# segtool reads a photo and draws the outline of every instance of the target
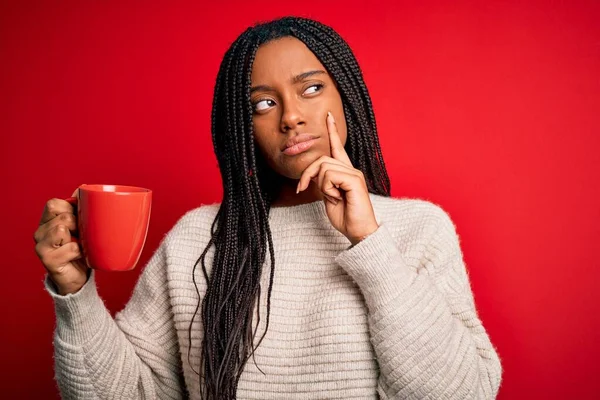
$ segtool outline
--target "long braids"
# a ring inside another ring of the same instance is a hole
[[[237,385],[245,365],[268,331],[271,293],[275,263],[273,244],[268,218],[271,205],[278,195],[281,178],[270,169],[255,148],[252,119],[253,112],[250,97],[250,79],[256,51],[261,44],[286,36],[293,36],[304,42],[331,74],[341,96],[348,129],[348,139],[345,147],[354,166],[364,173],[369,192],[385,196],[390,196],[390,184],[379,144],[372,104],[358,64],[348,44],[330,27],[306,18],[287,17],[250,27],[236,39],[224,56],[215,85],[212,113],[212,139],[221,174],[224,193],[220,208],[211,227],[211,239],[194,266],[193,279],[198,295],[202,299],[197,308],[189,328],[190,350],[192,323],[201,306],[203,331],[199,377],[202,399],[236,399]],[[255,345],[256,330],[252,330],[254,310],[260,308],[262,270],[268,249],[270,258],[270,270],[265,331]],[[195,279],[197,264],[201,264],[207,287],[203,299]],[[208,272],[205,262],[206,255],[213,244],[215,248],[212,270]]]

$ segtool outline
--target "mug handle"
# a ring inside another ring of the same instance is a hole
[[[63,199],[68,202],[75,208],[77,208],[78,204],[78,200],[77,197],[71,197]],[[78,238],[77,238],[72,235],[71,236],[71,241],[80,243],[79,242]]]
[[[78,197],[74,196],[76,193],[78,196],[80,188],[80,187],[84,185],[80,185],[73,193],[72,196],[64,199],[65,201],[69,202],[72,206],[77,207],[78,203]]]

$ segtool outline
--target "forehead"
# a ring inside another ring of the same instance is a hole
[[[293,77],[309,70],[326,70],[317,58],[306,46],[302,41],[293,37],[284,37],[279,39],[273,40],[260,46],[257,51],[252,69],[251,80],[253,85],[264,84],[270,82],[283,80],[288,81]]]

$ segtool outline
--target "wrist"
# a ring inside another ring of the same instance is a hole
[[[62,296],[65,296],[70,294],[74,294],[80,291],[85,285],[89,281],[90,275],[90,271],[87,271],[86,275],[86,279],[82,282],[74,282],[67,284],[59,284],[54,280],[52,276],[49,276],[51,283],[55,290],[55,292]]]
[[[79,286],[81,287],[67,288],[59,288],[57,289],[57,293],[62,296],[65,296],[70,294],[74,294],[80,291],[83,286]]]
[[[352,246],[354,246],[359,243],[373,233],[379,228],[379,225],[375,223],[374,225],[373,225],[369,228],[355,235],[351,235],[347,236],[348,240],[351,242]]]

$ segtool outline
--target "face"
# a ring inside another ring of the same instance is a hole
[[[277,173],[291,179],[299,179],[303,171],[314,161],[323,155],[331,156],[326,119],[329,110],[334,116],[342,143],[346,144],[347,130],[341,98],[332,78],[314,54],[298,39],[291,37],[284,37],[261,45],[257,51],[251,74],[251,99],[254,111],[253,120],[255,140],[268,165]],[[293,143],[308,139],[298,146],[286,147]]]

